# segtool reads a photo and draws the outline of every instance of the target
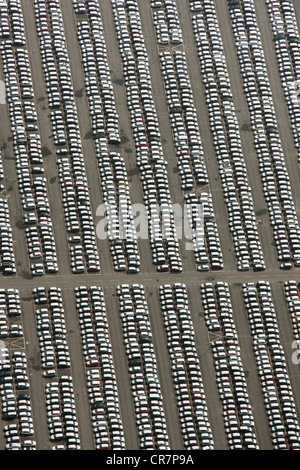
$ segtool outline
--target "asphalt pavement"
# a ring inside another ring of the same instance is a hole
[[[155,349],[171,448],[178,450],[183,449],[183,442],[158,292],[159,285],[179,282],[187,284],[191,313],[211,425],[216,449],[228,449],[210,344],[211,339],[206,329],[201,302],[200,285],[206,282],[224,281],[229,284],[235,320],[260,449],[272,449],[272,441],[255,361],[250,330],[241,290],[242,283],[268,280],[271,284],[281,336],[298,413],[300,417],[300,369],[291,360],[293,334],[283,290],[283,282],[290,279],[299,280],[299,270],[283,271],[279,269],[270,222],[264,197],[250,125],[250,119],[243,87],[226,0],[215,1],[224,46],[245,159],[267,268],[264,272],[238,272],[225,204],[207,111],[204,88],[193,31],[188,0],[177,0],[185,50],[204,151],[217,224],[224,258],[224,270],[197,273],[193,252],[185,250],[185,240],[180,241],[184,272],[177,274],[157,273],[153,264],[149,240],[139,240],[139,250],[141,257],[141,270],[139,274],[129,274],[114,271],[107,240],[97,240],[102,272],[73,275],[71,271],[66,229],[48,103],[32,0],[21,0],[34,89],[39,128],[44,154],[44,165],[59,266],[59,274],[31,278],[16,172],[7,104],[1,106],[0,147],[2,151],[5,176],[5,188],[11,216],[17,272],[15,277],[0,277],[1,289],[17,288],[20,292],[24,333],[24,345],[28,360],[31,398],[37,448],[42,450],[51,449],[47,427],[44,390],[45,380],[42,376],[38,340],[36,333],[32,288],[40,286],[47,287],[56,286],[62,289],[73,380],[82,449],[95,449],[92,430],[79,325],[73,288],[80,285],[102,287],[104,291],[126,443],[126,449],[138,449],[139,442],[116,292],[117,285],[138,283],[145,286]],[[96,209],[103,201],[94,141],[91,137],[91,125],[79,44],[77,38],[77,22],[81,20],[75,17],[71,0],[60,1],[64,24],[86,169],[95,226],[97,222]],[[131,203],[143,203],[143,191],[136,165],[134,141],[130,123],[121,63],[110,0],[100,0],[100,5],[117,110],[119,115],[122,144],[110,148],[121,152],[125,161],[130,184]],[[183,196],[174,145],[150,4],[144,0],[138,0],[151,75],[153,95],[158,117],[164,154],[168,162],[168,178],[173,203],[183,203]],[[290,128],[288,115],[278,71],[265,0],[255,0],[255,4],[283,147],[297,211],[300,203],[299,166]],[[294,1],[297,18],[300,25],[299,2]],[[0,436],[0,449],[4,449],[4,441]],[[0,80],[4,78],[0,61]]]

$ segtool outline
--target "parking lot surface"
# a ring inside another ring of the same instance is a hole
[[[300,12],[297,0],[0,0],[0,78],[1,82],[0,167],[0,450],[300,450],[300,325],[300,231],[299,220],[300,196],[299,174],[300,152]]]

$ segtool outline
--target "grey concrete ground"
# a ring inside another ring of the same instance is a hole
[[[7,105],[1,105],[0,145],[4,159],[5,182],[11,216],[17,268],[16,277],[1,277],[0,284],[1,288],[19,288],[22,303],[24,335],[29,368],[34,424],[38,449],[50,449],[45,410],[44,383],[40,369],[39,346],[35,328],[34,307],[30,292],[37,286],[57,286],[62,288],[71,358],[71,373],[73,377],[82,449],[95,449],[94,445],[85,377],[85,367],[82,354],[79,325],[75,307],[74,287],[81,285],[98,285],[103,288],[105,295],[127,449],[137,449],[139,445],[121,324],[115,290],[119,283],[139,283],[145,286],[149,305],[150,317],[171,447],[178,450],[183,448],[183,444],[159,300],[158,287],[165,283],[182,282],[187,285],[208,408],[216,449],[227,449],[227,443],[207,330],[205,326],[199,286],[203,282],[225,281],[229,283],[236,325],[238,333],[260,449],[272,449],[272,444],[252,346],[252,341],[241,289],[241,283],[267,280],[271,283],[282,342],[284,348],[298,412],[300,414],[300,369],[291,362],[292,331],[282,287],[283,282],[289,279],[299,280],[299,271],[279,271],[271,228],[264,199],[251,131],[241,130],[242,143],[256,212],[260,217],[259,229],[267,267],[265,272],[237,272],[232,240],[229,230],[225,204],[209,124],[203,85],[192,28],[188,0],[177,0],[186,54],[206,159],[207,168],[224,258],[224,270],[206,273],[197,272],[192,252],[185,251],[181,242],[184,270],[181,274],[155,273],[149,242],[145,240],[138,241],[142,261],[140,274],[132,275],[114,272],[107,242],[98,240],[101,266],[101,274],[72,275],[71,271],[53,139],[32,0],[22,0],[27,43],[33,80],[42,146],[50,153],[44,160],[60,273],[32,279],[29,274],[29,266],[24,229],[20,223],[22,215],[17,185],[8,109]],[[102,201],[102,197],[94,143],[89,136],[91,127],[79,46],[76,36],[76,21],[71,0],[62,0],[61,6],[74,88],[79,121],[93,213]],[[121,60],[114,26],[110,0],[100,0],[100,4],[111,72],[122,135],[126,137],[121,146],[130,179],[131,202],[143,202],[143,195],[139,176],[136,171],[134,145],[122,76]],[[178,172],[166,99],[149,3],[145,0],[138,0],[146,46],[150,62],[154,98],[157,109],[164,150],[168,160],[168,175],[173,203],[182,202],[183,198]],[[275,57],[267,11],[264,0],[255,2],[283,147],[297,211],[300,203],[299,169]],[[238,63],[226,0],[215,0],[240,128],[251,125]],[[300,22],[299,2],[294,1],[296,13]],[[0,434],[0,449],[4,449],[4,440]],[[0,63],[0,79],[4,78]]]

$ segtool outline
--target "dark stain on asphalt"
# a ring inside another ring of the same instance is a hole
[[[116,79],[112,81],[114,82],[113,83],[120,86],[124,85],[124,80],[122,79]]]
[[[26,270],[22,270],[20,273],[21,276],[25,279],[32,279],[32,276],[30,272]]]
[[[248,132],[250,131],[250,126],[248,124],[244,123],[241,127],[241,129],[240,127],[241,131]]]
[[[23,230],[27,227],[26,226],[23,221],[22,219],[20,220],[18,220],[15,225],[18,229]]]
[[[89,131],[85,134],[84,139],[93,139],[93,133],[91,129],[90,131]]]
[[[129,141],[128,137],[124,134],[125,133],[121,131],[121,143],[123,144]]]
[[[256,211],[256,216],[261,216],[267,213],[267,209],[263,209]]]
[[[134,176],[139,174],[139,169],[136,167],[132,169],[127,172],[127,173],[129,177]]]
[[[35,347],[35,350],[33,356],[29,358],[30,364],[31,362],[32,369],[36,370],[40,370],[41,368],[40,354],[39,353],[37,349]]]
[[[47,157],[47,156],[51,155],[51,151],[45,146],[43,146],[41,150],[42,151],[42,155],[43,157]]]
[[[81,98],[83,95],[83,88],[79,89],[81,90],[76,91],[75,95],[77,98]]]

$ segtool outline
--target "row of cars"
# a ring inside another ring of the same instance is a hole
[[[285,281],[283,286],[284,290],[285,297],[290,315],[293,332],[295,340],[296,349],[297,357],[300,346],[300,326],[299,322],[300,316],[300,300],[298,282],[295,280],[289,280]]]
[[[10,221],[9,210],[7,201],[6,197],[1,197],[0,200],[0,251],[1,255],[0,264],[0,269],[4,275],[10,275],[16,273],[16,265],[13,244],[12,231]],[[4,173],[1,150],[0,152],[0,191],[4,191],[4,186],[3,182],[4,178]]]
[[[2,157],[2,153],[0,149],[0,177],[1,183],[0,190],[3,191],[4,187],[3,181],[4,179],[4,171]]]
[[[47,420],[50,442],[55,443],[52,447],[53,450],[80,450],[80,443],[79,432],[75,399],[72,377],[68,375],[61,375],[58,380],[51,381],[45,384],[45,395]]]
[[[15,335],[17,338],[13,347],[6,341],[7,335],[2,336],[0,348],[0,384],[1,406],[1,416],[3,423],[3,428],[6,450],[19,450],[36,449],[36,443],[34,437],[34,428],[31,403],[30,387],[28,375],[28,367],[26,354],[24,351],[24,340],[21,323],[14,324],[22,329]],[[20,317],[21,313],[20,295],[18,289],[1,289],[0,296],[1,324],[1,330],[2,332],[3,321],[8,320],[11,328],[13,322]]]
[[[159,52],[160,59],[165,86],[167,102],[169,109],[170,120],[173,132],[175,150],[177,155],[179,172],[181,177],[182,187],[184,191],[191,191],[195,185],[204,185],[208,184],[208,178],[204,161],[204,156],[197,118],[197,115],[193,100],[193,94],[188,73],[185,52],[181,50],[171,50],[167,49]],[[179,36],[182,36],[176,4],[173,0],[170,2],[165,2],[165,10],[161,9],[153,11],[153,19],[157,34],[157,42],[160,43],[160,38],[158,30],[160,23],[160,18],[166,22],[166,32],[173,37],[174,29],[168,20],[171,9]]]
[[[39,184],[35,179],[35,175],[43,172],[40,140],[36,123],[37,116],[35,110],[33,89],[28,54],[25,43],[20,44],[15,41],[14,32],[20,30],[24,36],[24,26],[20,0],[12,0],[3,11],[3,17],[10,26],[10,37],[5,32],[1,46],[1,52],[3,64],[7,97],[13,138],[13,147],[17,170],[17,179],[23,212],[24,224],[28,226],[35,226],[38,231],[38,240],[40,247],[41,262],[37,274],[52,273],[57,273],[58,269],[56,253],[46,184],[40,192]],[[37,270],[34,262],[30,260],[33,275]],[[48,251],[48,238],[54,243]],[[31,251],[31,240],[27,238],[29,251]],[[14,274],[13,266],[9,273]]]
[[[16,54],[18,67],[20,88],[21,97],[23,101],[24,118],[26,114],[25,124],[25,128],[28,132],[34,131],[32,135],[33,138],[37,138],[40,136],[35,133],[38,129],[36,121],[36,111],[33,100],[34,98],[34,93],[30,68],[29,61],[28,51],[26,47],[20,48],[14,48]],[[36,156],[40,157],[41,153],[40,148],[36,147]],[[25,111],[29,105],[31,108],[31,113]],[[33,162],[30,155],[31,162],[39,165],[42,161]],[[32,134],[28,133],[28,138],[30,138]],[[29,144],[28,144],[30,149],[30,142]]]
[[[61,110],[62,109],[52,109],[50,115],[50,120],[51,120],[53,136],[54,144],[56,147],[65,146],[67,143],[67,137],[66,137],[64,121],[63,114]]]
[[[103,33],[102,17],[101,16],[99,4],[94,0],[90,2],[87,2],[87,10],[88,20],[91,31],[92,47],[89,52],[94,52],[94,58],[97,75],[97,79],[95,82],[95,74],[92,72],[93,77],[89,77],[92,83],[94,84],[98,82],[100,91],[103,113],[102,113],[104,125],[96,126],[93,132],[96,138],[103,134],[106,136],[108,143],[113,145],[121,143],[119,124],[119,118],[116,107],[114,93],[108,61],[105,40]],[[101,115],[93,113],[92,118],[96,123],[99,118],[101,124]],[[95,105],[99,103],[98,97],[96,94]],[[79,22],[78,27],[81,26],[81,22]]]
[[[159,46],[169,46],[170,42],[170,40],[168,28],[165,17],[163,11],[159,10],[153,13],[154,24],[155,26],[156,31],[157,43]]]
[[[45,272],[48,274],[54,274],[58,272],[58,266],[55,241],[53,235],[53,227],[51,217],[50,205],[47,196],[47,181],[45,177],[37,175],[33,183],[34,194],[36,199],[37,223],[39,231],[38,233],[41,241],[41,251],[43,255],[43,260],[45,268]],[[34,262],[31,266],[32,275],[36,275],[36,266]],[[28,244],[28,252],[31,248],[31,239],[27,238]]]
[[[11,365],[10,369],[3,368],[4,372],[2,376],[4,388],[10,388],[10,384],[14,382],[14,386],[16,391],[25,391],[29,390],[29,383],[27,371],[27,361],[25,353],[22,351],[14,351],[12,354]],[[17,416],[16,410],[15,412],[10,408],[8,404],[2,411],[3,417],[9,420],[15,419]],[[10,370],[14,380],[11,379],[10,373],[6,374],[4,370]],[[4,350],[3,355],[9,358],[9,355],[6,356],[8,350]]]
[[[71,233],[78,233],[81,237],[82,252],[84,257],[84,271],[100,272],[100,262],[97,247],[95,229],[91,209],[89,191],[87,180],[76,106],[71,76],[68,53],[65,40],[63,22],[59,2],[55,1],[50,3],[35,1],[34,6],[36,23],[39,39],[49,107],[53,113],[56,109],[61,111],[61,114],[55,113],[57,120],[53,128],[56,138],[57,136],[57,125],[66,138],[66,144],[61,140],[57,142],[59,148],[57,152],[58,156],[57,160],[67,232]],[[82,263],[77,260],[81,258],[76,256],[71,259],[71,267],[74,274],[82,272]]]
[[[96,450],[124,450],[125,446],[123,426],[119,412],[116,414],[115,404],[118,400],[118,395],[117,388],[113,373],[109,369],[106,363],[104,373],[106,378],[104,382],[103,381],[101,373],[99,369],[90,369],[86,371],[86,379],[91,410],[92,420],[92,425],[95,441]]]
[[[0,254],[1,252],[0,268],[4,276],[5,275],[12,275],[16,273],[16,267],[14,251],[13,242],[12,231],[10,221],[10,217],[8,205],[6,198],[1,198],[0,201]]]
[[[44,377],[50,377],[56,374],[56,369],[66,369],[70,368],[70,357],[66,334],[67,334],[64,314],[64,310],[61,289],[54,287],[47,289],[43,287],[38,287],[33,289],[33,296],[36,308],[35,310],[36,326],[40,348],[41,360],[41,365]]]
[[[163,1],[165,9],[165,14],[161,8],[162,6],[162,2],[155,2],[151,1],[151,7],[156,9],[153,15],[157,38],[158,45],[163,46],[176,46],[182,44],[182,33],[179,20],[179,16],[177,11],[176,2],[172,0]]]
[[[23,336],[22,325],[17,323],[9,323],[8,325],[6,314],[0,311],[0,338],[10,338],[21,337]]]
[[[8,421],[4,426],[3,430],[5,442],[5,450],[36,450],[36,441],[31,438],[34,434],[30,395],[26,393],[19,394],[17,398],[14,396],[13,389],[7,381],[5,389],[1,389],[2,411],[2,418],[4,421]],[[12,420],[15,422],[10,422]]]
[[[85,199],[88,193],[87,189],[83,187],[76,190],[73,183],[72,174],[72,165],[67,157],[61,157],[58,162],[58,173],[61,186],[61,191],[67,231],[70,234],[69,241],[70,267],[73,274],[79,274],[85,272],[85,259],[87,264],[87,271],[100,272],[100,266],[99,258],[96,246],[95,235],[95,231],[89,213],[84,214],[82,209],[82,216],[78,212],[77,204],[80,203],[81,199]],[[81,236],[81,218],[83,230]],[[84,163],[80,160],[80,166]]]
[[[198,53],[199,62],[203,78],[211,130],[219,168],[219,172],[228,213],[230,231],[232,235],[237,262],[237,270],[242,271],[250,270],[251,266],[256,270],[264,270],[266,266],[264,260],[253,203],[252,191],[248,180],[246,166],[241,141],[239,126],[234,105],[229,75],[224,52],[223,42],[216,13],[214,1],[203,2],[203,9],[192,15],[193,30]]]
[[[87,12],[86,3],[85,5],[85,0],[74,0],[72,1],[73,5],[74,11],[76,15],[85,15]]]
[[[21,316],[21,310],[19,294],[18,290],[14,289],[0,289],[0,338],[4,339],[8,338],[19,337],[23,337],[22,325],[20,322],[16,322],[17,318]]]
[[[9,28],[12,32],[13,38],[13,42],[14,46],[18,47],[22,47],[26,46],[26,41],[24,29],[23,25],[23,21],[22,12],[20,6],[20,2],[17,0],[13,0],[9,2],[9,12],[11,16],[11,21],[7,23],[9,24]]]
[[[109,172],[113,176],[112,180],[109,173],[107,180],[102,176],[102,181],[106,186],[105,196],[108,230],[111,242],[110,249],[114,261],[115,269],[119,271],[126,269],[128,273],[138,273],[140,269],[140,257],[138,249],[136,228],[133,217],[127,173],[124,160],[118,152],[110,152],[110,159],[103,158],[103,165],[105,173]],[[117,191],[116,195],[112,185],[109,183],[113,183]]]
[[[75,287],[76,304],[79,320],[81,335],[83,354],[86,367],[95,367],[99,366],[98,347],[97,334],[102,331],[101,324],[102,318],[102,314],[101,312],[94,314],[90,307],[88,289],[84,286]],[[100,316],[100,327],[97,326],[99,314]]]
[[[298,129],[300,121],[299,98],[299,79],[300,75],[299,62],[299,40],[300,40],[297,22],[293,3],[291,0],[283,2],[276,0],[267,0],[268,12],[273,34],[274,45],[276,53],[279,72],[290,118],[290,124],[294,139],[296,149],[298,153],[298,160],[300,157],[300,141]]]
[[[223,258],[218,230],[214,214],[214,210],[213,206],[211,193],[202,192],[199,194],[189,194],[185,195],[185,200],[187,213],[187,217],[189,221],[190,233],[191,240],[198,271],[207,271],[210,269],[223,269]]]
[[[229,10],[245,93],[249,109],[255,147],[257,153],[264,193],[269,213],[275,243],[278,255],[278,260],[282,269],[291,269],[293,265],[298,266],[300,254],[299,237],[299,224],[291,187],[290,180],[286,165],[284,152],[282,147],[274,105],[259,28],[257,22],[254,1],[248,0],[242,4],[236,3],[229,3]]]
[[[243,450],[258,449],[257,439],[251,403],[250,403],[245,373],[241,358],[241,352],[234,320],[229,288],[227,283],[221,282],[217,282],[215,286],[211,283],[205,283],[200,286],[204,315],[204,319],[209,332],[214,332],[219,331],[220,335],[219,339],[214,340],[210,342],[216,374],[216,378],[219,394],[222,404],[224,425],[229,448]]]
[[[200,367],[200,363],[196,347],[194,328],[189,308],[187,289],[185,284],[177,283],[172,285],[166,284],[159,286],[159,293],[164,323],[173,381],[177,402],[179,419],[183,438],[184,448],[188,450],[210,449],[214,449],[214,442],[211,429]]]
[[[104,216],[104,224],[100,221],[97,225],[97,234],[99,239],[108,238],[115,271],[126,271],[130,273],[139,273],[140,259],[137,243],[137,237],[133,219],[129,186],[126,167],[121,152],[110,151],[111,132],[108,126],[111,120],[117,127],[118,117],[114,101],[106,53],[106,47],[103,34],[100,10],[96,3],[90,2],[88,6],[89,21],[82,20],[78,22],[78,39],[81,51],[83,68],[85,76],[86,89],[92,123],[93,132],[97,140],[96,147],[96,152],[104,203],[103,214],[98,214]]]
[[[165,86],[167,101],[169,109],[170,120],[173,132],[174,144],[178,161],[178,167],[182,183],[182,189],[185,191],[191,191],[195,185],[208,185],[208,178],[204,161],[204,156],[197,118],[197,113],[193,101],[193,95],[187,68],[185,53],[184,51],[165,51],[160,53],[160,59]]]
[[[268,421],[271,433],[271,437],[274,448],[278,450],[293,449],[299,449],[300,432],[293,392],[290,381],[284,351],[281,343],[276,311],[274,306],[270,284],[266,281],[259,281],[256,283],[244,283],[242,288],[245,306],[248,317],[253,343],[253,349],[257,364],[258,373]]]
[[[77,286],[75,290],[76,309],[78,317],[81,334],[82,346],[86,369],[86,377],[89,400],[91,411],[91,417],[96,449],[124,449],[125,445],[122,418],[120,412],[119,398],[117,386],[115,369],[113,357],[105,303],[103,291],[99,286]]]
[[[164,157],[155,104],[153,98],[148,55],[146,50],[138,6],[136,2],[115,1],[111,0],[116,31],[123,68],[123,75],[131,124],[135,145],[136,160],[140,173],[148,221],[150,221],[149,240],[152,251],[154,265],[158,265],[157,270],[163,265],[165,270],[169,270],[173,272],[181,272],[183,268],[179,249],[179,245],[175,230],[174,214],[171,201],[169,183],[167,173],[167,163]],[[168,208],[170,215],[170,219],[167,231],[171,236],[167,239],[162,238],[163,230],[161,216],[155,212],[155,208],[164,206]]]
[[[134,403],[140,448],[145,450],[150,449],[155,449],[164,450],[169,449],[169,441],[166,424],[161,388],[158,376],[156,355],[154,349],[148,307],[145,294],[145,290],[143,286],[135,283],[131,286],[127,284],[117,285],[117,292],[119,303],[120,314],[122,323],[124,343],[128,364],[128,368],[133,399]]]

